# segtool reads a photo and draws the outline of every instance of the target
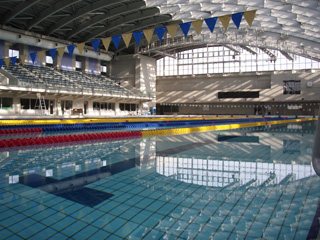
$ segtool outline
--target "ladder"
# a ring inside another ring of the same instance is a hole
[[[39,93],[37,93],[37,97],[39,102],[39,108],[42,115],[45,115],[46,108],[46,104],[45,101],[44,96],[43,96]]]

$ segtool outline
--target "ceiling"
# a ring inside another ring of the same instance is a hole
[[[193,31],[189,32],[193,37],[193,48],[207,43],[214,44],[223,44],[248,45],[278,49],[291,53],[307,56],[316,59],[320,59],[320,0],[309,0],[305,1],[297,0],[67,0],[0,0],[0,21],[2,25],[74,42],[87,42],[94,38],[111,36],[116,34],[134,31],[160,25],[166,25],[172,21],[183,22],[252,10],[257,10],[257,15],[251,28],[243,21],[238,31],[231,22],[228,31],[224,32],[220,23],[218,23],[212,35],[204,24],[202,34],[198,35]],[[181,44],[164,44],[161,50],[176,48],[186,48]],[[120,50],[129,52],[123,45]],[[133,42],[129,51],[134,51]]]

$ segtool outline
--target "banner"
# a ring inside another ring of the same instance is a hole
[[[193,21],[192,24],[193,27],[197,34],[201,34],[203,22],[203,20],[195,20],[197,21]]]
[[[258,10],[251,10],[253,11],[248,11],[244,13],[244,17],[250,27],[251,27],[255,18],[256,14],[256,11]]]
[[[143,34],[143,32],[141,31],[136,31],[134,32],[133,33],[133,37],[136,45],[139,46],[141,42]]]
[[[122,33],[122,38],[127,48],[129,47],[131,39],[132,39],[132,33],[124,33],[123,35]]]
[[[36,52],[32,52],[31,54],[30,52],[30,60],[31,58],[33,65],[35,62],[37,57],[37,53]]]
[[[65,47],[59,47],[61,48],[57,48],[58,56],[60,58],[64,55]]]
[[[70,56],[72,56],[75,48],[76,46],[72,44],[70,45],[67,46],[67,47],[69,55]]]
[[[52,60],[54,60],[56,56],[57,50],[56,48],[52,48],[54,49],[49,49],[49,53],[52,58]]]
[[[84,50],[85,44],[85,42],[81,43],[77,43],[76,45],[80,54],[82,54]]]
[[[104,47],[106,51],[108,51],[111,41],[111,37],[106,37],[108,38],[103,38],[101,39]]]
[[[149,44],[150,44],[153,36],[154,29],[147,29],[143,30],[143,32],[148,43]]]
[[[44,61],[45,63],[46,52],[47,51],[43,50],[41,51],[40,51],[37,53],[39,62],[43,63]]]
[[[180,27],[185,37],[187,37],[189,31],[191,26],[191,22],[184,22],[186,23],[182,23],[181,22]]]
[[[242,12],[238,13],[232,14],[232,19],[238,30],[240,27],[240,26],[242,19],[244,13]]]
[[[100,48],[101,39],[93,39],[92,41],[91,39],[91,44],[95,51],[98,52],[99,52]]]
[[[155,30],[157,36],[160,41],[161,42],[163,38],[166,31],[166,28],[163,26],[159,26],[161,27],[157,27]]]
[[[112,36],[112,41],[116,49],[118,49],[120,44],[121,39],[121,35],[116,35]]]
[[[205,22],[209,29],[211,33],[213,32],[217,21],[217,17],[212,17],[214,18],[209,18],[205,19]]]
[[[230,15],[226,15],[224,16],[220,16],[219,19],[222,24],[223,27],[226,32],[227,30],[228,29],[231,17]]]
[[[20,64],[24,65],[26,60],[26,56],[23,54],[22,54],[19,56]]]
[[[10,58],[12,65],[15,65],[17,61],[17,57],[15,56],[16,57],[12,57]]]
[[[5,58],[3,59],[6,66],[7,67],[9,67],[10,63],[10,58]]]
[[[166,26],[168,32],[172,39],[173,38],[176,36],[178,29],[178,25],[176,24],[171,24]]]

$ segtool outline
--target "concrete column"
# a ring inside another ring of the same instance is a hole
[[[27,46],[25,45],[20,44],[19,47],[19,54],[20,56],[23,55],[25,56],[25,60],[24,63],[21,64],[25,64],[29,62],[29,50]]]
[[[20,98],[13,98],[13,107],[14,113],[18,115],[19,114],[20,114],[21,109]]]
[[[9,57],[9,50],[12,45],[12,43],[10,42],[4,42],[4,48],[3,57],[6,58],[4,57]]]
[[[89,66],[88,59],[87,57],[83,57],[82,62],[81,60],[82,64],[82,72],[85,73],[87,72]]]
[[[119,102],[116,102],[115,105],[115,116],[119,115],[120,111],[120,107]]]

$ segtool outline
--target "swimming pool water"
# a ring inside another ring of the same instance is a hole
[[[312,168],[311,162],[314,128],[313,123],[305,123],[266,127],[251,128],[232,131],[210,132],[186,135],[105,142],[84,143],[76,145],[21,149],[0,153],[0,239],[258,239],[303,239],[314,237],[318,229],[315,218],[319,205],[319,194],[320,180]]]

